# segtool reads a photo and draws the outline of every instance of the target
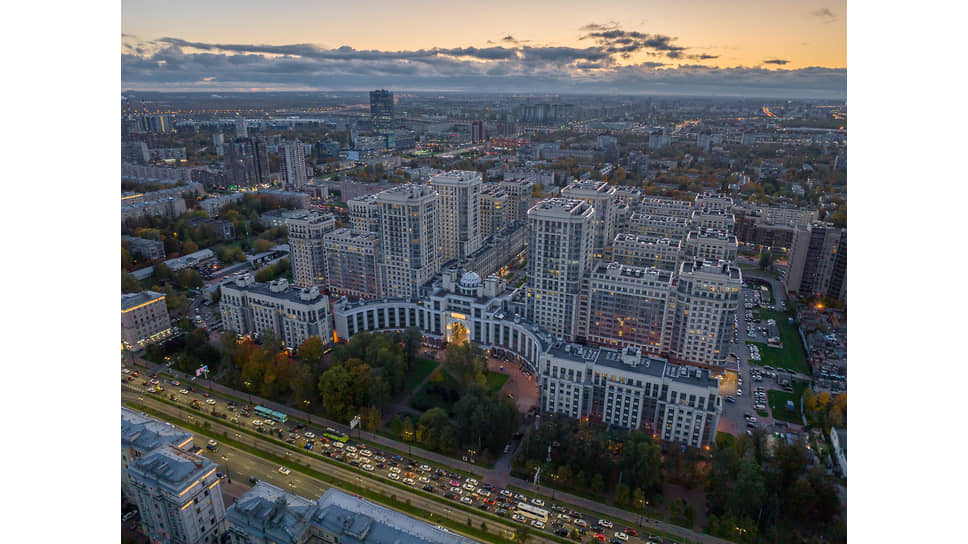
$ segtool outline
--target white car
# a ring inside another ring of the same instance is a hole
[[[314,433],[310,432],[306,432],[304,435],[306,439],[310,439],[311,440],[316,438],[316,436]]]
[[[473,491],[475,490],[475,486],[469,483],[465,483],[462,487],[467,490],[469,491]]]
[[[467,504],[472,504],[474,500],[467,496],[462,496],[460,500],[460,502]]]
[[[401,469],[397,467],[391,467],[390,470],[391,473],[398,474],[401,472]]]
[[[278,472],[285,475],[289,475],[292,471],[288,468],[283,466],[278,467]]]
[[[252,420],[251,422],[253,426],[254,426],[258,427],[262,425],[262,421],[260,420]]]
[[[365,449],[360,452],[360,456],[361,455],[365,457],[369,457],[372,456],[372,452],[369,450],[368,450]]]
[[[542,507],[545,505],[544,501],[539,499],[532,499],[532,503],[537,506]]]
[[[472,478],[468,478],[466,481],[474,486],[477,486],[478,482],[476,479]]]
[[[361,467],[365,470],[368,471],[372,471],[374,470],[374,466],[371,464],[365,464]]]
[[[607,520],[600,519],[598,522],[600,526],[607,528],[611,528],[613,527],[613,523],[611,521]]]
[[[538,520],[534,520],[531,525],[539,529],[543,529],[545,526],[544,522],[539,521]]]
[[[183,395],[188,395],[189,393],[190,392],[186,389],[182,389],[178,392]]]
[[[615,532],[614,536],[618,539],[624,541],[628,541],[629,538],[627,534],[623,532]]]
[[[425,464],[421,465],[420,464],[419,470],[425,472],[429,472],[431,469],[431,467]]]
[[[419,481],[426,484],[430,482],[430,478],[429,478],[425,476],[421,476],[418,480]]]
[[[213,405],[215,405],[217,400],[210,398],[206,400],[206,404]]]
[[[124,368],[123,370],[122,368],[122,373],[126,374],[130,374],[130,369]]]
[[[388,477],[393,480],[399,480],[400,478],[399,474],[391,472],[391,473],[388,474]]]
[[[359,450],[356,447],[352,446],[348,446],[347,448],[346,446],[346,451],[353,453],[355,453]]]
[[[512,519],[519,522],[525,522],[526,518],[522,515],[516,513],[512,515]]]
[[[404,483],[411,486],[415,485],[415,481],[411,478],[404,478],[403,480],[403,484]]]

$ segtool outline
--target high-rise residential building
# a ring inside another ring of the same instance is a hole
[[[143,532],[154,542],[178,544],[213,544],[218,542],[224,528],[225,508],[215,463],[208,459],[183,450],[171,444],[156,448],[128,465],[129,489],[138,508]]]
[[[724,231],[729,234],[733,234],[736,222],[733,214],[731,210],[718,209],[714,208],[698,208],[694,210],[690,220],[692,229],[704,229]]]
[[[594,209],[594,218],[593,222],[595,233],[593,252],[593,259],[605,259],[606,251],[615,236],[614,223],[615,218],[616,192],[615,188],[603,181],[589,181],[574,181],[561,190],[561,196],[565,198],[582,200],[590,204]]]
[[[392,150],[396,146],[393,140],[394,106],[394,96],[392,92],[383,89],[370,91],[370,114],[373,125],[376,132],[384,137],[384,150]]]
[[[474,144],[485,142],[487,139],[487,135],[485,122],[481,120],[476,120],[471,123],[472,141]]]
[[[217,157],[223,157],[224,151],[224,134],[221,132],[217,132],[213,134],[213,144],[216,149]]]
[[[440,197],[430,185],[405,184],[393,187],[376,195],[376,200],[379,206],[381,258],[379,267],[384,296],[397,297],[416,296],[420,287],[440,271],[441,261],[439,251],[440,245]]]
[[[677,239],[651,237],[627,233],[618,233],[612,244],[612,254],[611,261],[636,267],[653,267],[675,273],[682,256],[682,242]]]
[[[511,220],[519,220],[526,221],[534,185],[534,183],[529,177],[517,177],[515,178],[505,179],[499,182],[500,187],[507,193],[511,212],[509,218]]]
[[[377,202],[375,194],[367,194],[346,201],[348,208],[348,212],[350,224],[350,228],[355,231],[379,233],[380,229],[379,224],[379,206]]]
[[[676,240],[683,240],[692,227],[691,219],[688,217],[682,217],[662,215],[652,215],[641,212],[634,212],[629,219],[629,229],[636,234],[647,237],[658,238],[668,238]]]
[[[247,127],[245,118],[239,118],[235,120],[235,128],[236,138],[248,138]]]
[[[308,181],[304,147],[302,143],[297,140],[292,142],[285,142],[278,147],[278,153],[280,169],[281,172],[280,177],[285,191],[302,191]]]
[[[327,287],[325,252],[323,241],[324,235],[335,230],[335,219],[332,215],[314,212],[307,212],[298,217],[292,217],[286,220],[290,250],[290,259],[293,272],[293,280],[295,285],[299,287],[309,287],[314,286]]]
[[[224,145],[224,160],[226,181],[230,186],[251,187],[267,184],[269,180],[269,166],[268,155],[265,143],[261,139],[243,138],[238,138],[229,143]]]
[[[472,540],[418,519],[373,503],[331,487],[316,502],[297,496],[265,482],[258,482],[254,487],[239,498],[226,512],[226,524],[229,544],[313,544],[320,543],[375,544],[420,543],[433,544],[477,544]]]
[[[275,280],[268,283],[255,283],[253,274],[249,273],[222,282],[219,309],[225,329],[244,335],[260,335],[268,329],[278,335],[289,349],[296,350],[308,337],[319,336],[325,344],[332,339],[332,323],[328,296],[320,294],[319,287],[297,288],[290,285],[286,279]]]
[[[665,270],[599,262],[586,277],[583,291],[579,336],[589,343],[614,347],[635,346],[648,353],[658,355],[662,353],[663,339],[666,326],[666,309],[672,287],[673,273]]]
[[[716,262],[722,260],[735,263],[738,251],[738,242],[736,236],[723,230],[706,229],[701,228],[689,232],[683,243],[683,253],[685,258],[696,258]]]
[[[735,232],[739,242],[771,247],[792,248],[794,236],[798,228],[805,228],[817,220],[818,211],[786,207],[751,207],[736,206],[733,211],[736,221]]]
[[[815,222],[804,228],[799,228],[795,234],[789,260],[789,265],[785,280],[785,286],[788,292],[795,293],[801,297],[824,296],[843,300],[846,296],[846,229],[835,228],[831,223]]]
[[[698,260],[688,260],[681,264],[674,292],[674,300],[670,300],[670,311],[674,311],[668,350],[669,358],[678,362],[718,369],[724,367],[726,355],[725,345],[731,338],[742,285],[742,276],[739,267],[724,261],[717,262]]]
[[[127,469],[130,464],[154,450],[165,445],[173,445],[178,448],[188,451],[194,449],[193,440],[194,435],[171,424],[143,415],[122,405],[121,410],[121,451],[122,469],[121,473],[122,491],[128,498],[134,499],[128,487],[129,479]]]
[[[123,162],[138,163],[148,163],[151,158],[149,149],[146,143],[142,141],[136,141],[132,142],[121,142],[121,156]]]
[[[482,185],[480,197],[481,235],[485,239],[493,234],[503,227],[511,222],[510,216],[511,210],[507,193],[497,183],[486,183]]]
[[[595,209],[584,200],[552,198],[540,202],[528,211],[529,236],[528,277],[526,300],[527,319],[542,325],[555,335],[571,340],[575,338],[577,330],[581,289],[583,276],[591,267],[595,233]]]
[[[139,350],[151,344],[159,342],[171,337],[173,333],[164,294],[150,291],[121,295],[121,331],[122,347],[131,351]]]
[[[575,418],[585,418],[625,429],[641,430],[663,440],[698,448],[714,442],[722,409],[722,401],[718,394],[718,381],[707,370],[682,366],[644,353],[632,346],[619,350],[566,344],[555,344],[540,356],[538,372],[540,383],[540,403],[542,412],[559,413]]]
[[[480,212],[480,192],[483,181],[480,172],[458,170],[432,176],[429,184],[439,193],[440,205],[440,255],[442,263],[455,259],[461,259],[480,248],[482,242]]]
[[[345,228],[340,228],[324,236],[324,245],[326,257],[327,276],[331,296],[345,296],[351,299],[369,299],[381,296],[382,291],[379,278],[378,265],[380,258],[380,236],[378,232],[366,231],[355,231]]]
[[[691,217],[694,206],[693,202],[656,197],[646,197],[641,200],[637,210],[643,214],[653,216],[667,216],[683,218],[687,218]]]

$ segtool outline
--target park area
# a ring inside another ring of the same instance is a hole
[[[441,369],[438,375],[434,376],[418,391],[412,396],[409,403],[411,408],[422,412],[435,407],[443,408],[448,414],[453,415],[453,407],[460,398],[459,387],[456,379],[448,372]],[[509,375],[488,370],[485,375],[487,390],[491,392],[499,391],[509,379]],[[420,384],[421,379],[415,383]]]
[[[807,386],[806,382],[800,381],[792,381],[793,392],[788,392],[776,390],[767,390],[768,404],[770,408],[772,417],[776,420],[785,421],[789,423],[802,424],[800,402],[803,393]],[[793,401],[794,405],[793,410],[788,410],[786,405],[787,401]]]

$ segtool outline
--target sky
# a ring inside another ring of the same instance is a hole
[[[402,91],[476,91],[638,94],[711,94],[841,98],[846,96],[846,2],[783,0],[646,0],[441,2],[372,0],[360,3],[296,0],[279,3],[244,0],[207,2],[123,0],[122,5],[122,89],[198,91],[293,90],[364,90],[381,87]]]

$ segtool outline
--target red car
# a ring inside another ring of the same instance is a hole
[[[638,536],[638,534],[639,534],[637,530],[633,528],[627,528],[623,531],[629,535],[634,536]]]
[[[207,398],[211,396],[208,392],[206,392],[202,395]]]
[[[605,543],[606,539],[605,535],[600,533],[596,533],[594,538],[600,541]]]

